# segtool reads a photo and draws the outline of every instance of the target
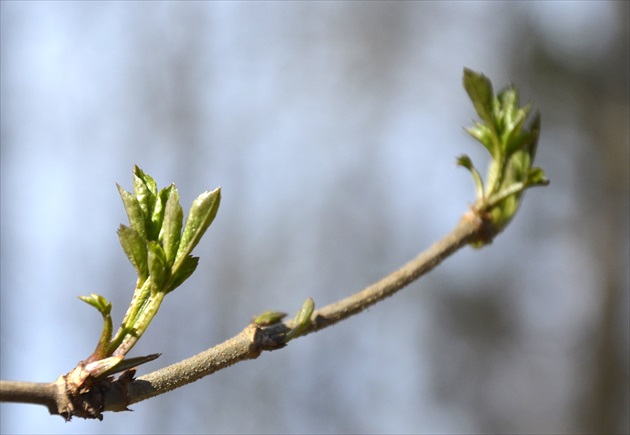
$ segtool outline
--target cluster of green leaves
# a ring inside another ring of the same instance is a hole
[[[121,225],[118,231],[120,244],[138,274],[136,286],[130,306],[116,335],[112,338],[111,304],[104,297],[95,294],[79,297],[97,309],[104,318],[103,330],[95,351],[86,361],[86,369],[91,376],[100,377],[154,359],[157,355],[122,360],[142,335],[157,312],[164,297],[184,282],[196,269],[199,259],[190,254],[216,216],[220,201],[220,189],[203,193],[193,202],[184,227],[183,214],[177,189],[174,184],[158,191],[155,180],[136,166],[134,170],[134,190],[132,194],[117,186],[129,219],[130,226]],[[528,123],[531,105],[519,107],[519,92],[514,86],[508,86],[495,96],[490,80],[482,74],[465,68],[463,83],[481,120],[466,131],[483,145],[492,156],[485,183],[469,157],[463,154],[457,161],[471,172],[476,186],[477,198],[472,209],[490,225],[491,235],[500,232],[513,217],[527,188],[549,183],[541,169],[533,166],[540,130],[540,116],[538,112]],[[284,344],[304,333],[310,324],[315,302],[309,297],[298,311],[293,321],[294,325],[284,338]],[[253,320],[259,326],[271,325],[281,321],[286,314],[269,310]],[[491,238],[474,241],[473,246],[484,246]]]
[[[126,191],[117,185],[129,220],[129,226],[121,225],[118,230],[120,244],[138,275],[136,286],[130,306],[116,335],[112,338],[111,304],[102,296],[93,294],[79,298],[97,309],[103,315],[104,327],[95,352],[87,361],[91,363],[113,357],[115,364],[119,363],[142,335],[157,312],[164,297],[184,282],[196,269],[199,259],[190,255],[216,216],[220,202],[220,189],[202,193],[194,200],[185,223],[177,189],[174,184],[158,191],[155,180],[136,166],[134,170],[134,193]]]
[[[486,148],[492,156],[485,185],[480,174],[466,154],[458,158],[458,164],[470,170],[476,184],[477,198],[473,208],[480,214],[489,216],[495,233],[500,232],[509,222],[517,211],[523,192],[530,187],[550,184],[541,168],[532,167],[535,155],[540,132],[540,113],[536,113],[531,122],[527,122],[531,109],[530,103],[519,108],[519,93],[516,87],[511,85],[502,90],[495,96],[491,82],[486,76],[465,68],[463,81],[464,86],[481,120],[465,130]]]

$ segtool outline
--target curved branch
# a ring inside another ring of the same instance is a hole
[[[73,415],[88,418],[102,418],[101,411],[119,411],[127,409],[128,405],[162,394],[190,383],[240,361],[257,358],[263,350],[278,350],[286,345],[286,335],[294,326],[293,320],[268,326],[262,326],[252,323],[236,336],[216,346],[185,360],[132,380],[135,369],[122,373],[118,379],[109,378],[98,387],[98,394],[93,394],[88,398],[82,397],[81,408],[89,409],[89,413],[81,412],[76,405],[68,407],[66,375],[62,376],[55,382],[50,384],[20,383],[0,381],[0,401],[45,404],[52,414],[59,414],[68,419]],[[349,318],[397,292],[434,268],[450,255],[467,244],[482,240],[487,244],[495,234],[490,229],[488,221],[470,211],[465,214],[452,232],[397,270],[355,294],[315,311],[311,317],[311,322],[298,336],[307,335]]]
[[[216,346],[187,359],[138,378],[129,385],[127,403],[132,404],[159,395],[197,380],[240,361],[257,358],[263,350],[275,350],[284,346],[284,335],[294,327],[293,321],[291,320],[263,328],[251,323],[238,335]],[[397,270],[359,292],[339,301],[323,307],[313,313],[311,324],[299,335],[302,336],[322,329],[344,320],[391,296],[440,264],[443,260],[462,247],[476,240],[488,238],[485,222],[472,212],[468,212],[461,219],[455,229],[439,241]],[[107,398],[106,410],[120,406],[120,402],[124,398],[111,396]]]
[[[359,292],[339,301],[326,306],[318,310],[313,314],[314,324],[305,331],[302,335],[320,330],[361,312],[367,308],[394,294],[437,266],[446,258],[462,247],[482,236],[481,232],[484,226],[483,221],[471,212],[467,212],[461,219],[455,229],[439,241],[397,270]]]

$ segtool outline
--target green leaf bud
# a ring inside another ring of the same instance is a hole
[[[303,304],[296,314],[294,318],[294,327],[288,333],[286,337],[285,342],[287,342],[300,335],[310,325],[311,321],[311,317],[314,311],[314,302],[312,298],[308,298]]]
[[[252,322],[259,326],[268,326],[276,324],[280,322],[287,314],[282,312],[272,311],[265,311],[254,319]]]
[[[88,296],[79,296],[78,298],[84,302],[92,306],[98,310],[104,317],[110,315],[112,306],[110,302],[106,301],[108,300],[102,296],[97,294],[92,293]]]

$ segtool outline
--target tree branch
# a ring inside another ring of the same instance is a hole
[[[127,399],[129,404],[136,403],[180,387],[241,361],[257,358],[263,350],[275,350],[284,346],[284,337],[294,326],[294,321],[290,320],[263,328],[251,323],[238,335],[216,346],[187,359],[140,377],[130,384]],[[346,319],[362,311],[397,292],[437,266],[445,259],[460,248],[476,240],[489,238],[484,221],[471,212],[467,212],[453,231],[402,267],[361,291],[344,299],[321,308],[313,313],[311,323],[299,336],[315,332]],[[108,396],[105,410],[120,406],[122,397]]]
[[[252,323],[236,336],[216,346],[187,359],[133,380],[135,369],[124,372],[115,380],[111,377],[92,388],[74,397],[68,397],[70,376],[63,375],[51,384],[39,383],[0,381],[0,401],[41,404],[47,406],[51,414],[59,414],[69,420],[73,415],[85,418],[102,418],[102,411],[119,411],[127,409],[128,405],[159,395],[188,384],[240,361],[257,358],[261,352],[279,349],[286,345],[286,335],[294,326],[294,322],[290,320],[268,326],[263,326]],[[360,312],[397,292],[434,268],[450,255],[467,244],[482,240],[488,243],[495,235],[489,228],[488,222],[470,210],[463,216],[454,230],[421,254],[384,278],[353,295],[315,311],[311,317],[311,322],[298,336],[315,332],[344,320]]]
[[[346,319],[392,295],[434,268],[450,255],[468,243],[477,248],[489,244],[515,215],[525,188],[550,184],[541,168],[532,167],[540,130],[540,117],[537,113],[530,125],[525,124],[531,105],[519,107],[518,90],[511,85],[494,96],[491,81],[482,74],[464,69],[464,85],[482,121],[466,131],[485,146],[492,158],[486,187],[468,155],[459,156],[458,164],[470,170],[477,187],[477,200],[451,233],[399,269],[359,292],[315,311],[312,299],[307,299],[293,321],[280,322],[284,315],[270,311],[253,321],[238,335],[195,356],[134,380],[135,367],[158,355],[125,359],[127,353],[146,329],[166,294],[181,284],[196,269],[198,258],[189,255],[216,215],[220,199],[220,189],[203,193],[194,201],[182,233],[183,217],[176,187],[172,185],[158,192],[155,181],[136,166],[134,170],[134,194],[119,188],[132,227],[120,226],[119,236],[123,249],[138,272],[138,286],[127,315],[116,337],[111,338],[111,304],[101,296],[93,294],[80,299],[96,308],[104,318],[104,329],[95,352],[71,371],[50,384],[26,383],[0,381],[0,402],[8,401],[42,404],[68,420],[73,416],[102,419],[102,411],[125,411],[128,405],[168,392],[243,360],[257,358],[262,351],[282,348],[294,338],[314,332]],[[121,372],[117,379],[111,375]]]
[[[0,383],[0,401],[3,402],[29,403],[34,404],[39,404],[47,406],[51,414],[57,414],[57,386],[53,383],[24,382],[18,381],[6,381],[2,380]]]

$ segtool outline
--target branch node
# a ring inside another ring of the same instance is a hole
[[[264,328],[252,322],[247,328],[253,332],[252,339],[252,351],[256,353],[256,357],[263,351],[272,351],[280,349],[286,346],[286,341],[285,343],[287,328],[283,328],[280,331],[279,328]]]
[[[131,403],[128,392],[128,387],[134,378],[137,369],[133,368],[123,371],[115,380],[114,376],[109,376],[101,380],[97,379],[85,368],[86,364],[81,361],[74,370],[63,376],[57,381],[63,383],[63,397],[59,398],[58,413],[68,422],[74,416],[86,419],[103,419],[102,413],[105,409],[105,401],[116,404],[107,409],[117,412],[130,410],[127,406]]]

